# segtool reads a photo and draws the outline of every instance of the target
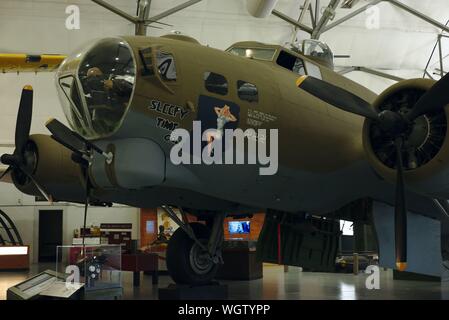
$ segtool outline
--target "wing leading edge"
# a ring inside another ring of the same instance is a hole
[[[0,72],[4,73],[15,72],[51,72],[55,71],[66,57],[65,55],[42,54],[42,55],[14,54],[10,54],[0,53]]]

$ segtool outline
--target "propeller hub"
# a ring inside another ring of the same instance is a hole
[[[8,165],[12,168],[12,178],[14,182],[23,185],[30,183],[29,174],[34,174],[36,170],[37,166],[38,158],[37,148],[34,142],[28,139],[22,151],[15,150],[14,154],[3,154],[0,159],[3,164]]]
[[[388,110],[384,110],[378,114],[381,129],[383,130],[393,138],[395,138],[404,133],[410,128],[410,126],[406,119],[399,113]]]
[[[387,167],[391,169],[397,168],[397,156],[394,145],[396,138],[401,138],[403,142],[401,146],[401,154],[403,161],[403,167],[405,171],[418,169],[433,159],[434,159],[442,147],[447,135],[447,118],[444,110],[436,111],[424,114],[414,118],[409,117],[410,113],[416,108],[416,102],[427,92],[421,88],[409,87],[405,87],[393,92],[377,104],[376,109],[379,110],[378,121],[371,121],[368,125],[368,130],[367,134],[370,146],[376,158]]]
[[[0,159],[3,164],[11,166],[15,166],[19,165],[21,161],[20,157],[16,155],[4,154],[3,154]]]

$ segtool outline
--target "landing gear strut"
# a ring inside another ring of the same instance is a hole
[[[221,252],[221,247],[224,238],[223,231],[223,222],[225,217],[225,213],[218,213],[214,216],[212,230],[202,223],[188,223],[184,210],[180,209],[183,219],[179,219],[171,207],[167,206],[162,206],[162,208],[180,228],[176,231],[170,239],[167,250],[167,268],[169,273],[174,281],[179,284],[201,285],[210,283],[213,279],[218,269],[219,265],[223,263]]]

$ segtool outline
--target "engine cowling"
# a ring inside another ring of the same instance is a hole
[[[84,189],[81,169],[71,158],[72,152],[46,135],[36,134],[38,135],[31,135],[23,151],[25,161],[25,165],[28,170],[45,191],[56,201],[84,202]],[[28,177],[19,170],[13,170],[12,175],[13,182],[17,189],[26,194],[37,196],[41,195],[39,191]]]
[[[402,156],[404,160],[404,176],[407,187],[417,192],[436,198],[449,198],[449,144],[448,133],[449,105],[444,110],[424,115],[416,119],[410,129],[404,134],[404,146]],[[368,160],[376,172],[386,180],[394,184],[396,177],[396,157],[395,148],[392,139],[380,129],[378,124],[370,120],[365,120],[363,132],[363,141]],[[399,82],[387,89],[378,97],[373,106],[378,112],[389,110],[404,114],[413,107],[422,95],[432,87],[435,81],[426,79],[416,79]]]

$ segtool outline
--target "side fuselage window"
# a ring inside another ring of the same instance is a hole
[[[175,62],[173,55],[171,54],[160,51],[158,51],[156,55],[156,60],[158,71],[163,81],[176,81],[177,77]]]
[[[221,95],[227,95],[228,93],[228,83],[227,79],[223,76],[219,74],[211,72],[205,72],[204,75],[204,80],[206,89],[210,92],[213,93]]]
[[[308,75],[314,77],[318,79],[322,79],[322,76],[320,68],[316,65],[307,61],[306,63],[306,67],[308,72]]]
[[[251,83],[244,81],[239,80],[237,83],[237,87],[238,93],[239,98],[245,101],[252,102],[258,102],[259,100],[258,91],[257,86]]]

